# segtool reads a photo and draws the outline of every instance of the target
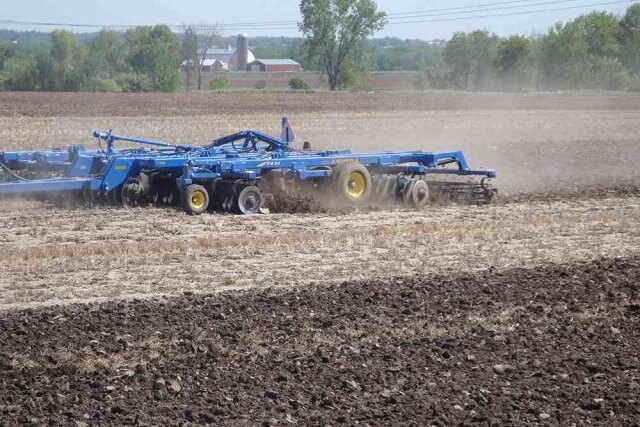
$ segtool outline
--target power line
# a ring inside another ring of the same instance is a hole
[[[517,3],[527,3],[533,0],[512,0],[467,6],[442,8],[438,8],[420,11],[392,13],[387,14],[388,20],[398,20],[410,18],[470,13],[475,12],[481,12],[495,10],[531,7],[541,5],[565,3],[579,1],[581,0],[557,0],[538,3],[523,4],[517,5],[486,9],[487,6],[504,5],[509,5]],[[252,22],[238,23],[222,24],[219,26],[224,28],[246,26],[279,26],[297,24],[299,21],[268,21],[264,22]],[[432,12],[443,12],[446,11],[454,11],[456,12],[439,13],[435,14]]]
[[[461,11],[456,13],[472,12],[476,9],[492,6],[509,4],[524,3],[530,2],[532,0],[512,0],[481,4],[469,6],[462,6],[432,9],[420,11],[392,13],[387,14],[390,20],[411,17],[424,14],[429,16],[434,12],[438,12],[456,10]],[[145,25],[125,24],[102,24],[68,23],[33,21],[0,20],[0,23],[19,25],[61,26],[84,28],[94,28],[98,27],[111,28],[130,28]],[[286,21],[239,22],[226,24],[208,24],[196,25],[199,27],[208,27],[227,28],[241,26],[258,26],[263,27],[279,26],[279,27],[292,25],[298,23],[298,21],[290,20]],[[184,25],[169,25],[173,28],[182,28]],[[525,4],[517,7],[527,7],[532,5]],[[567,0],[570,1],[578,1],[576,0]]]
[[[523,8],[572,2],[578,0],[557,0],[551,1],[533,3],[526,5],[492,8],[474,11],[463,11],[448,13],[417,16],[409,16],[403,19],[399,19],[388,23],[390,25],[411,24],[433,22],[442,22],[464,20],[469,20],[482,18],[514,16],[535,13],[543,13],[557,11],[579,9],[607,5],[631,3],[637,0],[619,0],[586,4],[580,5],[541,9],[495,14],[488,14],[469,16],[455,17],[432,19],[422,19],[418,20],[414,19],[419,17],[440,16],[445,16],[483,12],[516,8]],[[277,29],[294,29],[298,26],[282,26]],[[275,27],[255,27],[247,29],[276,29]]]
[[[409,19],[428,17],[456,15],[491,11],[533,7],[535,6],[550,5],[575,2],[580,0],[554,0],[550,1],[538,2],[533,3],[487,8],[477,10],[479,7],[491,5],[492,4],[478,5],[465,7],[470,10],[461,10],[449,12],[437,13],[430,13],[414,12],[405,16],[399,17],[392,16],[393,14],[389,14],[388,20],[390,23],[395,21],[393,20],[402,21]],[[293,24],[297,25],[297,21],[273,21],[275,22],[257,23],[250,23],[224,24],[219,27],[224,29],[243,28],[251,29],[256,27],[260,28],[264,27],[269,28],[272,26],[294,28]],[[521,3],[525,1],[529,2],[530,0],[515,0],[515,1],[492,3],[495,4],[504,4]],[[432,9],[431,12],[436,11],[441,11],[459,9],[464,7]]]
[[[566,10],[581,9],[591,7],[635,2],[637,0],[619,0],[617,1],[604,2],[588,4],[577,6],[572,6],[525,11],[513,12],[499,14],[481,15],[466,17],[442,18],[436,19],[418,20],[414,20],[399,22],[390,22],[389,25],[422,23],[433,22],[442,22],[474,19],[496,17],[503,17],[521,15],[536,13],[541,13]]]
[[[480,4],[468,6],[461,6],[442,8],[424,10],[420,11],[406,12],[390,13],[386,15],[390,17],[395,16],[411,15],[426,13],[445,11],[453,10],[457,10],[471,8],[481,8],[489,6],[493,6],[509,4],[520,3],[526,3],[532,0],[511,0],[509,1],[504,1],[489,3]]]
[[[532,7],[546,5],[550,5],[573,2],[578,0],[558,0],[521,4],[532,0],[512,0],[499,2],[487,3],[471,6],[463,6],[434,9],[418,12],[405,12],[389,14],[388,25],[394,25],[465,20],[494,17],[501,17],[575,9],[634,2],[636,0],[618,0],[580,5],[495,14],[454,17],[446,17],[453,15],[463,15],[480,12],[482,13],[490,11]],[[190,25],[197,29],[203,29],[236,30],[240,29],[255,30],[290,30],[298,28],[297,21],[267,21],[265,22],[254,22],[223,24],[210,24]],[[48,26],[78,28],[99,28],[126,29],[149,25],[105,24],[74,23],[5,20],[0,20],[0,24],[31,26]],[[186,25],[174,25],[167,25],[173,29],[184,29]],[[415,19],[427,17],[442,17],[435,19]],[[500,7],[486,8],[489,6],[498,6]]]
[[[451,12],[435,13],[416,13],[396,18],[392,17],[389,18],[390,21],[397,20],[401,20],[417,18],[437,16],[442,16],[466,14],[478,12],[484,13],[490,11],[514,9],[523,8],[527,8],[537,6],[558,4],[565,3],[575,2],[580,0],[554,0],[552,1],[548,1],[526,4],[503,6],[479,9],[480,10],[464,10]]]

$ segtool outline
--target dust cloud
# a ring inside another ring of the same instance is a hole
[[[280,116],[289,115],[300,145],[309,140],[315,149],[348,148],[360,152],[386,150],[419,149],[433,151],[462,150],[471,167],[497,169],[498,177],[494,183],[503,194],[534,193],[553,191],[582,191],[597,187],[640,184],[640,96],[631,93],[593,92],[502,94],[448,92],[427,92],[410,94],[330,93],[308,94],[247,94],[235,99],[213,96],[188,95],[156,96],[137,106],[136,111],[116,110],[120,98],[114,95],[99,105],[91,97],[81,98],[95,115],[89,116],[72,95],[60,98],[65,115],[52,119],[46,109],[31,117],[0,114],[0,150],[48,148],[73,144],[95,145],[89,134],[94,129],[113,129],[120,134],[158,139],[173,143],[203,145],[212,139],[241,129],[252,128],[279,135]],[[167,104],[177,101],[184,107],[193,106],[185,111],[168,110]],[[36,104],[23,102],[8,105],[24,105],[39,109]],[[265,103],[274,107],[265,111]]]
[[[327,115],[306,126],[306,136],[319,148],[349,148],[360,152],[386,150],[420,149],[431,151],[444,151],[461,150],[472,168],[496,169],[499,177],[493,182],[505,194],[563,191],[576,192],[597,187],[640,184],[640,106],[638,111],[501,110],[475,111],[445,111]]]

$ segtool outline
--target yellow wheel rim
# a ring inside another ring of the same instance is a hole
[[[347,184],[347,192],[350,197],[357,198],[361,197],[364,193],[366,188],[366,180],[364,176],[361,172],[354,171],[348,175]]]
[[[201,209],[204,207],[206,200],[206,195],[200,190],[195,190],[191,195],[190,201],[191,203],[191,207],[196,210]]]

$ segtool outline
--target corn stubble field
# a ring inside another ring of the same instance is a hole
[[[200,94],[154,95],[24,94],[0,93],[0,151],[84,143],[90,147],[93,129],[113,129],[115,133],[197,145],[242,128],[255,128],[278,134],[279,116],[289,115],[300,143],[308,139],[315,148],[463,150],[472,166],[498,169],[501,197],[491,206],[437,205],[418,212],[397,207],[245,217],[225,215],[188,216],[176,210],[88,207],[19,200],[0,200],[0,420],[8,425],[53,423],[83,425],[122,424],[384,424],[413,422],[417,425],[585,424],[629,425],[640,422],[640,295],[640,95],[619,93],[475,94],[438,92],[421,94]]]

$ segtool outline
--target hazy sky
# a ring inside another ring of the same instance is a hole
[[[105,24],[178,24],[189,23],[204,24],[215,23],[226,24],[283,21],[296,21],[299,17],[297,0],[88,0],[0,0],[0,20]],[[571,19],[586,11],[597,9],[622,14],[631,3],[623,3],[589,6],[614,0],[522,0],[517,2],[505,0],[435,0],[431,1],[409,0],[378,0],[379,7],[387,13],[422,12],[432,15],[410,20],[436,20],[440,22],[429,22],[388,25],[377,37],[392,36],[425,39],[449,38],[453,32],[484,28],[502,35],[513,33],[529,34],[543,31],[556,22]],[[259,29],[246,26],[228,27],[224,29],[225,36],[247,31],[249,35],[274,35],[297,36],[297,30],[288,28],[295,24],[286,23],[276,25],[274,29]],[[19,26],[0,23],[1,28],[49,30],[53,27]],[[517,12],[521,14],[508,16],[467,19],[456,19],[477,15],[507,14]],[[586,6],[581,9],[559,10],[540,13],[528,13],[533,11],[577,6]],[[458,13],[470,7],[475,7],[475,12],[462,14]],[[478,7],[492,2],[492,6]],[[89,29],[75,29],[75,31],[89,31]],[[433,11],[448,7],[446,11]],[[390,21],[398,20],[398,15]]]

